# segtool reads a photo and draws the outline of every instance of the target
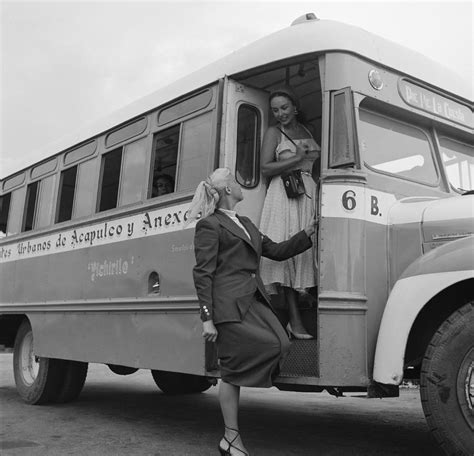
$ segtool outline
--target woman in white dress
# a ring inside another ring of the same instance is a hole
[[[288,87],[283,87],[271,92],[269,99],[271,110],[278,124],[268,128],[263,139],[261,167],[263,176],[271,178],[264,204],[260,227],[260,231],[277,242],[288,239],[307,225],[310,220],[316,216],[317,204],[317,187],[312,177],[313,163],[320,158],[320,148],[309,131],[298,119],[298,111],[299,103],[292,89]],[[281,291],[288,306],[290,322],[288,328],[295,339],[311,339],[303,325],[297,305],[299,293],[317,285],[316,272],[316,240],[313,238],[313,248],[286,261],[278,262],[263,258],[261,264],[261,276],[268,292],[273,294]],[[290,170],[300,170],[306,193],[296,198],[288,198],[280,174]]]

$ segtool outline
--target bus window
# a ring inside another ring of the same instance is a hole
[[[158,125],[163,125],[205,108],[211,103],[213,94],[212,90],[207,90],[205,91],[167,107],[160,111],[158,115]]]
[[[447,173],[450,184],[458,190],[462,192],[472,190],[474,190],[474,146],[460,142],[444,137],[440,137],[439,141],[441,148],[441,154]]]
[[[145,131],[148,122],[146,117],[142,118],[138,120],[120,128],[114,131],[106,136],[105,143],[106,147],[110,147],[142,133]]]
[[[78,165],[76,184],[76,194],[73,211],[72,218],[77,218],[93,214],[96,209],[95,205],[96,201],[97,169],[97,159],[93,159],[84,162]]]
[[[260,173],[259,171],[260,141],[260,117],[258,109],[249,105],[241,105],[238,110],[237,133],[236,162],[236,167],[235,174],[237,182],[241,185],[248,188],[252,188],[258,185]]]
[[[4,195],[0,196],[0,238],[7,235],[7,230],[8,218],[10,206],[11,197],[11,193],[9,193]]]
[[[27,188],[26,199],[22,229],[23,232],[32,230],[34,228],[36,204],[37,204],[37,198],[39,185],[39,181],[29,184]]]
[[[120,190],[119,205],[121,206],[141,201],[144,184],[144,179],[146,166],[147,154],[148,138],[144,138],[135,142],[127,144],[124,148],[122,174],[122,181]]]
[[[354,166],[356,162],[356,146],[357,142],[355,138],[354,115],[354,110],[351,90],[347,88],[332,94],[331,111],[331,131],[330,160],[329,167],[333,168],[343,166]]]
[[[56,177],[58,173],[55,173],[47,177],[41,179],[41,186],[38,192],[36,213],[35,220],[35,228],[40,228],[48,226],[52,224],[54,218],[53,213],[53,208],[55,200]]]
[[[6,191],[10,190],[24,183],[26,177],[26,173],[22,172],[9,178],[4,181],[3,186],[3,190]]]
[[[100,195],[99,212],[115,208],[117,205],[118,193],[120,180],[122,157],[122,147],[115,150],[104,155],[102,159],[102,169]]]
[[[73,149],[66,153],[64,157],[64,164],[69,165],[85,158],[91,155],[96,151],[97,145],[97,140],[92,140],[83,145]]]
[[[177,159],[179,147],[180,125],[176,125],[168,129],[161,131],[154,136],[153,145],[154,160],[153,169],[153,180],[152,184],[151,197],[155,197],[174,192],[177,166]]]
[[[182,125],[181,141],[180,148],[176,190],[179,191],[194,190],[200,181],[204,180],[211,170],[213,155],[212,151],[214,147],[213,140],[213,126],[214,112],[208,112],[201,115],[185,121]]]
[[[360,109],[360,122],[359,135],[361,152],[366,166],[376,171],[391,174],[397,177],[404,178],[434,186],[438,181],[438,177],[434,162],[428,137],[421,129],[364,109]]]
[[[56,157],[53,159],[36,166],[31,169],[31,178],[34,179],[43,176],[52,172],[56,169],[58,161]]]
[[[72,218],[73,205],[75,192],[76,188],[77,165],[63,171],[62,171],[61,175],[59,197],[59,205],[57,214],[57,218],[56,222],[61,222],[69,220]]]

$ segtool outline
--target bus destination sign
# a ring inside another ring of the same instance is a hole
[[[436,93],[407,81],[403,79],[399,79],[399,92],[403,100],[408,104],[424,111],[468,127],[472,127],[473,122],[471,110],[466,106],[456,102]]]

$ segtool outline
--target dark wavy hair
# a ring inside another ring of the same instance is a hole
[[[305,124],[306,121],[304,113],[301,112],[300,107],[300,103],[298,98],[292,87],[288,86],[281,86],[271,91],[269,98],[269,103],[271,103],[272,99],[278,96],[282,96],[290,100],[296,108],[298,113],[297,112],[296,118],[299,123]]]

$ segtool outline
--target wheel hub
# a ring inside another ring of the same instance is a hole
[[[22,376],[23,382],[27,385],[32,385],[36,379],[38,374],[39,368],[39,363],[34,353],[33,332],[27,333],[22,342],[20,352],[20,371]]]
[[[467,354],[461,364],[458,380],[458,399],[460,403],[461,409],[467,422],[471,429],[474,429],[474,347]]]
[[[471,362],[467,372],[465,384],[465,393],[468,406],[471,411],[473,411],[474,409],[474,405],[473,407],[474,401],[474,362]]]

